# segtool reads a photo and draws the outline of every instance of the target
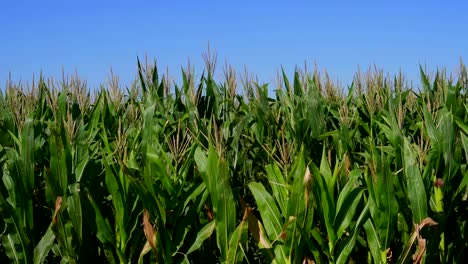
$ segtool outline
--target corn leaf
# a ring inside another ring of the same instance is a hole
[[[283,223],[281,215],[275,201],[271,195],[267,191],[261,183],[253,182],[249,184],[249,188],[254,196],[259,211],[261,216],[263,225],[270,240],[275,240],[280,237],[282,230]]]
[[[427,198],[425,189],[423,181],[418,166],[416,159],[416,155],[414,150],[407,139],[405,139],[404,144],[402,151],[402,155],[404,158],[404,167],[407,180],[408,196],[413,217],[413,223],[420,223],[423,219],[427,217]]]
[[[211,221],[202,228],[197,234],[196,239],[192,244],[186,253],[187,255],[197,250],[202,246],[203,242],[211,236],[215,228],[215,221]]]

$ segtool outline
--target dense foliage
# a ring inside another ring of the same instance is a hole
[[[352,85],[344,92],[327,77],[323,78],[317,71],[311,73],[296,71],[292,83],[282,72],[275,92],[267,85],[256,82],[247,74],[238,77],[232,68],[226,67],[223,81],[217,83],[213,77],[215,62],[208,58],[205,72],[196,81],[191,67],[182,71],[182,84],[171,83],[167,75],[159,76],[155,66],[138,64],[139,79],[130,87],[123,91],[114,77],[100,90],[90,91],[80,79],[74,77],[55,82],[42,78],[28,87],[10,82],[0,95],[0,263],[155,263],[198,263],[202,262],[289,263],[463,263],[468,253],[468,135],[467,72],[462,64],[455,82],[440,71],[430,77],[421,69],[421,89],[413,89],[402,76],[386,77],[379,71],[357,74]]]

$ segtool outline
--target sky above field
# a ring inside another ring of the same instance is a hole
[[[317,4],[309,1],[189,1],[63,1],[3,1],[0,7],[0,87],[4,88],[10,74],[13,80],[27,82],[42,71],[46,77],[62,77],[62,68],[66,74],[77,73],[93,87],[98,87],[110,75],[110,67],[125,87],[137,74],[136,56],[156,59],[161,72],[167,67],[173,78],[179,78],[181,66],[186,66],[189,58],[199,77],[203,68],[202,53],[207,52],[208,42],[218,56],[217,78],[221,78],[226,61],[240,72],[246,67],[248,71],[257,74],[260,81],[273,83],[277,71],[281,66],[291,75],[296,65],[302,68],[306,61],[311,69],[316,61],[320,70],[327,70],[332,78],[341,80],[344,85],[349,85],[357,68],[366,69],[374,64],[391,74],[403,70],[409,79],[419,81],[418,68],[421,63],[433,72],[438,67],[446,67],[448,71],[456,71],[461,59],[468,60],[467,1],[337,1],[321,1]]]

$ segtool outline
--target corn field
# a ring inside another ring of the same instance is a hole
[[[113,76],[99,89],[89,89],[86,82],[75,76],[65,77],[58,81],[41,77],[30,85],[8,82],[0,95],[0,263],[402,263],[465,263],[468,258],[468,87],[467,70],[462,63],[454,78],[443,70],[431,75],[421,68],[421,87],[413,87],[401,73],[391,78],[379,70],[357,73],[350,87],[342,89],[324,73],[295,70],[292,83],[284,71],[278,74],[277,88],[259,82],[249,74],[239,74],[231,67],[225,66],[222,80],[214,80],[215,60],[207,58],[204,72],[198,78],[190,66],[182,70],[180,83],[171,80],[168,74],[159,75],[155,63],[138,63],[138,79],[128,87],[121,87],[117,77]]]

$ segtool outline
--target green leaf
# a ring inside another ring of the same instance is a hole
[[[144,78],[143,73],[143,69],[140,62],[139,58],[137,58],[138,70],[139,78],[141,86],[143,91],[143,94],[146,98],[147,94],[146,79]]]
[[[426,104],[423,103],[422,107],[424,119],[424,123],[427,130],[427,132],[432,144],[433,144],[433,147],[439,147],[437,146],[439,138],[438,132],[436,128],[436,126],[433,120],[428,108]]]
[[[205,153],[199,148],[198,147],[195,151],[194,158],[196,162],[198,169],[202,174],[207,172],[207,158]]]
[[[367,157],[369,165],[369,169],[366,170],[364,176],[369,193],[369,198],[368,200],[370,213],[374,224],[379,234],[380,244],[384,247],[388,246],[394,234],[394,225],[396,220],[398,208],[398,204],[395,198],[393,175],[392,175],[389,163],[389,158],[382,149],[380,155],[374,145],[370,146],[371,154]]]
[[[226,260],[226,263],[242,263],[243,259],[245,255],[242,245],[246,243],[247,237],[248,226],[247,221],[242,221],[235,230],[232,234],[231,239],[230,237],[229,249]]]
[[[336,211],[334,201],[332,200],[332,196],[329,191],[326,180],[318,170],[312,163],[311,165],[312,169],[315,181],[316,181],[315,189],[315,193],[319,198],[320,204],[321,214],[320,214],[324,222],[329,238],[329,249],[331,252],[334,247],[337,237],[337,235],[335,232],[334,223]]]
[[[468,173],[464,173],[463,178],[454,195],[453,195],[454,197],[461,192],[463,192],[468,193]],[[468,157],[468,137],[460,132],[462,144],[465,153],[465,157]]]
[[[337,210],[337,214],[335,218],[334,224],[337,235],[339,239],[344,233],[344,232],[349,226],[356,212],[356,210],[361,200],[362,194],[365,188],[358,188],[351,191],[346,197],[343,203],[342,207]]]
[[[206,166],[206,173],[201,173],[204,182],[211,197],[216,225],[216,232],[218,248],[220,249],[222,260],[226,259],[229,246],[229,239],[235,228],[236,209],[232,192],[228,177],[228,168],[223,159],[219,158],[213,146],[210,144]],[[196,157],[195,159],[199,168],[203,168],[204,164],[204,158]],[[200,155],[200,152],[195,151],[195,155]]]
[[[9,195],[7,199],[4,198],[2,192],[0,192],[0,213],[5,226],[4,232],[0,235],[5,252],[8,258],[14,263],[29,263],[32,256],[31,242],[27,228],[27,219],[28,217],[32,218],[32,213],[28,212],[27,208],[30,203],[32,208],[32,201],[27,199],[28,195],[24,193],[24,186],[22,182],[19,165],[18,162],[21,161],[17,155],[16,151],[12,150],[7,152],[8,157],[13,160],[10,164],[10,170],[3,168],[3,174],[2,181]],[[25,217],[24,213],[31,214]]]
[[[76,164],[75,172],[76,182],[81,182],[84,174],[85,169],[88,164],[89,160],[89,155],[88,151],[86,151],[78,162],[77,166]]]
[[[171,179],[167,171],[166,166],[167,166],[159,156],[149,151],[146,153],[147,161],[152,162],[156,172],[157,179],[159,179],[165,188],[168,194],[170,195],[174,195],[174,187]]]
[[[356,242],[357,238],[359,235],[360,229],[364,222],[368,219],[367,214],[369,210],[369,202],[368,202],[362,211],[360,215],[357,220],[356,224],[351,232],[352,234],[345,242],[345,244],[343,248],[339,254],[338,253],[338,257],[336,261],[337,264],[341,264],[346,263],[347,260],[349,255],[355,247]]]
[[[63,131],[63,126],[60,126],[60,128],[52,128],[52,134],[50,139],[49,146],[51,155],[50,160],[50,174],[46,174],[46,183],[51,189],[51,197],[47,197],[51,202],[55,202],[56,197],[61,196],[61,197],[65,196],[68,188],[68,184],[69,170],[71,167],[70,161],[68,158],[67,147],[62,140],[65,135]]]
[[[364,225],[364,228],[366,232],[367,240],[367,244],[374,260],[374,263],[381,263],[381,247],[382,247],[379,242],[379,235],[372,222],[369,218]]]
[[[68,214],[72,222],[75,233],[78,237],[80,244],[81,244],[83,237],[83,214],[81,204],[81,196],[80,185],[79,183],[75,183],[68,186],[71,194],[67,199],[67,204],[68,204],[67,208]]]
[[[53,246],[55,239],[55,235],[51,227],[49,227],[46,232],[41,239],[34,249],[34,255],[33,260],[34,258],[34,263],[37,264],[44,263],[45,260]]]
[[[300,229],[305,230],[307,233],[311,228],[313,216],[313,210],[308,210],[311,208],[312,182],[312,175],[305,163],[304,151],[302,147],[299,156],[293,166],[291,172],[293,180],[291,196],[288,205],[288,221],[283,228],[283,232],[286,228],[287,232],[285,247],[285,252],[290,260],[302,258],[303,252],[302,252],[305,245],[302,239],[308,239],[305,237],[301,237]]]
[[[267,191],[261,183],[253,182],[248,185],[255,199],[258,210],[260,213],[264,227],[270,240],[275,240],[280,237],[282,230],[282,226],[283,224],[280,212],[273,198]]]
[[[431,91],[431,86],[427,76],[426,75],[421,65],[419,66],[420,70],[420,74],[421,80],[425,93],[429,95]]]
[[[466,136],[467,134],[468,136],[468,124],[467,124],[458,117],[454,116],[454,119],[457,124]]]
[[[302,84],[300,80],[299,73],[296,69],[295,71],[294,76],[294,85],[293,83],[294,89],[294,95],[297,96],[301,96],[303,95],[303,91]]]
[[[24,161],[24,173],[22,176],[22,180],[25,184],[25,190],[30,193],[34,190],[35,184],[34,165],[35,167],[34,150],[35,143],[34,140],[34,120],[31,118],[27,118],[24,124],[22,135],[21,146],[21,154]],[[33,228],[32,209],[32,205],[28,213],[28,217],[30,217],[27,222],[32,221],[28,225],[28,227],[31,231]]]
[[[285,179],[280,170],[276,164],[270,165],[270,164],[265,167],[267,173],[267,177],[275,198],[276,202],[277,202],[282,213],[283,217],[287,217],[287,207],[289,200],[288,192],[291,187],[287,183]]]
[[[100,209],[89,192],[90,191],[86,189],[86,195],[92,206],[94,210],[95,214],[95,221],[97,229],[97,233],[96,235],[100,242],[104,244],[105,245],[109,244],[114,247],[115,247],[115,239],[111,226],[109,222],[102,214]]]
[[[322,151],[322,156],[320,166],[320,173],[324,179],[326,184],[324,187],[326,187],[331,198],[333,199],[334,197],[333,192],[334,184],[333,177],[328,159],[327,160],[326,151],[324,147]]]
[[[140,264],[144,263],[144,257],[147,253],[151,252],[152,249],[150,244],[147,240],[141,252],[140,253],[139,257],[138,262]]]
[[[189,192],[189,194],[185,200],[183,206],[183,208],[186,208],[190,201],[195,201],[196,197],[197,197],[201,194],[206,190],[206,186],[205,183],[202,182],[197,186],[193,188],[193,191]]]
[[[112,169],[105,161],[105,183],[109,191],[112,196],[112,203],[114,206],[115,212],[114,210],[116,222],[116,228],[117,240],[119,243],[119,247],[123,250],[125,250],[125,244],[128,239],[126,224],[128,216],[126,210],[125,192],[121,183],[117,178]]]
[[[12,263],[27,263],[27,261],[25,257],[25,254],[26,250],[17,249],[17,244],[20,244],[18,235],[9,233],[5,235],[2,235],[2,243],[5,249],[6,253],[6,254]]]
[[[205,240],[209,238],[212,234],[215,228],[215,221],[212,221],[207,224],[198,232],[195,240],[191,246],[190,247],[186,254],[188,255],[189,254],[199,249]]]
[[[286,93],[287,91],[288,95],[291,95],[291,92],[290,83],[287,77],[286,73],[283,68],[282,66],[281,71],[282,69],[282,75],[284,84],[286,88]]]
[[[349,175],[349,179],[345,186],[341,191],[338,198],[336,211],[337,213],[334,220],[334,224],[336,232],[339,238],[343,234],[344,230],[348,227],[356,211],[356,209],[361,199],[363,188],[356,188],[356,182],[363,171],[359,170],[352,170]]]
[[[424,185],[416,158],[416,155],[414,150],[409,143],[408,139],[404,139],[404,146],[402,152],[405,173],[407,179],[408,197],[413,217],[413,223],[420,223],[423,219],[427,217],[427,203],[428,199],[426,193]]]

